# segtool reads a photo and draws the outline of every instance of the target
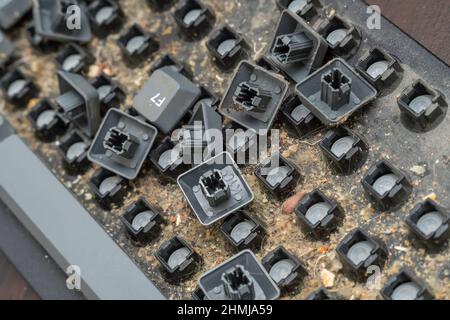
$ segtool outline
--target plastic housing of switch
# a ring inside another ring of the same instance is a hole
[[[57,142],[57,149],[63,160],[63,164],[67,171],[71,174],[78,174],[86,170],[90,163],[88,160],[87,155],[88,150],[92,142],[86,137],[83,134],[79,129],[73,128],[75,129],[70,130],[63,136]],[[72,149],[70,148],[75,145],[78,146],[73,155],[70,153]]]
[[[96,89],[99,95],[100,107],[101,115],[104,116],[110,108],[115,108],[119,109],[126,97],[126,94],[118,82],[114,80],[110,77],[103,73],[102,73],[91,81],[92,86]]]
[[[154,53],[159,49],[159,43],[154,36],[137,23],[133,23],[124,33],[122,33],[117,41],[117,43],[122,52],[123,58],[128,67],[133,68],[140,66],[144,62]]]
[[[340,123],[347,119],[352,113],[366,105],[375,99],[377,95],[377,90],[351,67],[346,61],[340,58],[336,58],[318,70],[296,86],[296,91],[302,103],[316,115],[324,124],[333,125]]]
[[[281,110],[281,114],[283,118],[283,123],[288,133],[293,136],[300,138],[300,139],[305,138],[313,134],[323,127],[323,125],[319,119],[307,108],[301,103],[297,95],[290,95],[284,102]]]
[[[24,108],[31,99],[37,96],[38,92],[38,87],[34,83],[31,78],[22,71],[20,67],[13,66],[2,76],[0,78],[0,87],[4,93],[4,99],[19,108]]]
[[[151,9],[159,12],[160,11],[164,11],[168,9],[172,6],[178,1],[176,0],[146,0]]]
[[[190,169],[190,165],[184,163],[183,159],[182,150],[181,146],[176,143],[177,142],[172,141],[171,137],[165,137],[161,142],[152,149],[150,153],[149,158],[154,167],[169,181],[173,182],[175,180],[183,173]],[[170,155],[170,161],[169,165],[160,161],[161,157],[165,157],[166,153]]]
[[[98,201],[103,208],[107,210],[111,210],[111,204],[120,205],[127,191],[127,181],[123,178],[110,171],[103,168],[98,168],[90,178],[88,182],[89,187],[96,197]],[[102,187],[105,182],[111,184],[111,186]]]
[[[82,130],[89,138],[93,137],[97,131],[101,122],[100,111],[99,98],[97,90],[83,77],[80,75],[63,71],[59,71],[57,72],[60,93],[59,97],[55,99],[56,103],[61,114]]]
[[[237,123],[243,127],[254,131],[260,135],[268,131],[272,126],[288,89],[288,82],[276,75],[266,70],[247,61],[241,62],[234,75],[219,107],[219,111],[226,117]],[[253,104],[249,107],[242,107],[246,102],[251,103],[258,103],[257,107],[252,110]],[[244,100],[244,103],[238,103],[237,96],[239,93]],[[260,88],[259,93],[264,96],[259,96],[256,88]]]
[[[150,151],[157,134],[157,129],[151,125],[140,121],[133,117],[123,112],[113,108],[109,110],[102,123],[93,142],[88,154],[89,160],[127,179],[132,180],[136,178],[147,156]]]
[[[309,24],[288,10],[284,10],[281,16],[278,25],[271,43],[268,55],[275,65],[287,75],[293,82],[298,83],[305,79],[311,72],[315,71],[323,65],[324,59],[328,49],[328,44]]]
[[[278,298],[280,294],[279,289],[260,262],[256,258],[253,252],[249,250],[244,250],[215,268],[202,275],[199,279],[199,287],[205,294],[208,300],[274,300]]]
[[[91,23],[94,34],[100,37],[105,37],[112,33],[119,31],[122,27],[125,19],[123,12],[119,4],[116,0],[95,0],[88,3],[87,13]]]
[[[179,176],[177,182],[190,206],[199,220],[204,225],[210,225],[219,220],[224,218],[253,201],[254,196],[252,191],[242,175],[233,159],[229,153],[225,152],[207,160],[203,163]]]
[[[92,38],[91,28],[89,19],[86,13],[86,6],[84,3],[77,0],[37,0],[36,4],[33,8],[34,20],[36,33],[45,38],[53,41],[62,42],[67,42],[71,41],[83,43],[89,42]],[[79,28],[77,25],[71,26],[70,16],[79,13],[80,17],[80,21]]]
[[[308,295],[305,299],[306,300],[319,300],[317,301],[324,300],[342,300],[334,294],[328,291],[328,290],[324,288],[320,288],[316,290]]]

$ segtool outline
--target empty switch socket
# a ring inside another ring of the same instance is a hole
[[[421,203],[420,203],[414,207],[406,219],[406,223],[410,228],[413,234],[426,245],[430,247],[436,247],[444,243],[450,236],[450,212],[432,200],[427,200]]]
[[[178,24],[181,33],[189,39],[197,39],[204,35],[208,33],[212,26],[214,22],[215,18],[213,13],[211,9],[198,0],[185,0],[178,6],[173,15],[176,23]]]
[[[352,173],[361,167],[367,159],[369,151],[368,145],[363,138],[358,135],[345,126],[340,127],[329,130],[321,141],[320,146],[325,156],[333,165],[335,170],[339,173],[344,174],[348,174]]]
[[[445,118],[448,108],[448,103],[442,93],[437,90],[430,87],[423,80],[417,80],[410,86],[406,88],[398,98],[398,103],[402,116],[402,123],[409,129],[416,132],[424,132],[429,131],[437,127]]]
[[[155,254],[162,267],[163,273],[168,281],[175,283],[185,280],[194,273],[199,261],[199,257],[190,245],[183,239],[177,236],[176,236],[168,240],[163,243]]]
[[[318,14],[322,9],[322,5],[319,0],[276,0],[277,7],[282,11],[284,10],[288,10],[292,13],[296,15],[309,22],[316,18]]]
[[[28,76],[23,73],[19,67],[13,67],[0,78],[0,87],[4,93],[4,99],[9,102],[13,104],[17,107],[22,108],[26,107],[27,103],[38,94],[38,88]]]
[[[314,191],[305,195],[299,202],[294,211],[300,224],[307,234],[313,235],[317,238],[327,238],[340,224],[344,218],[344,214],[342,209],[335,201],[330,199],[318,190],[314,190]]]
[[[380,292],[382,297],[386,300],[433,300],[434,296],[432,292],[428,288],[426,284],[421,280],[408,268],[402,268],[399,273],[389,278],[385,285]]]
[[[299,181],[300,175],[296,166],[290,161],[278,153],[276,153],[266,159],[256,168],[254,173],[261,183],[273,194],[281,198],[286,196],[293,191]]]
[[[400,80],[403,72],[403,69],[399,61],[394,57],[383,50],[378,48],[373,48],[360,58],[356,65],[356,70],[368,81],[379,90],[381,90],[392,85]]]
[[[395,210],[402,206],[408,199],[412,191],[412,186],[407,176],[400,170],[395,167],[389,162],[382,160],[372,166],[362,180],[362,183],[367,195],[377,204],[379,208],[386,211],[391,210]]]
[[[262,260],[263,265],[271,277],[283,291],[294,291],[308,274],[305,265],[296,257],[289,252],[284,247],[280,246],[279,247],[267,254]]]
[[[327,17],[321,21],[316,29],[319,34],[327,41],[330,47],[332,54],[345,58],[348,58],[355,54],[359,47],[361,42],[361,35],[358,29],[350,23],[341,17],[334,14],[333,16]]]
[[[143,245],[155,239],[161,230],[160,225],[162,220],[160,211],[154,206],[149,203],[146,199],[141,197],[126,209],[124,213],[120,218],[125,227],[130,238],[139,244]]]
[[[374,266],[383,267],[388,257],[388,251],[385,243],[380,240],[369,235],[365,230],[358,228],[347,235],[339,244],[336,249],[343,266],[344,271],[350,276],[355,278],[355,280],[364,281],[369,276],[367,273],[369,267]]]
[[[221,226],[221,231],[229,241],[233,247],[239,251],[245,249],[258,250],[263,239],[264,231],[261,222],[257,219],[251,216],[245,211],[242,210],[237,212],[237,213],[226,218],[224,222]]]
[[[246,56],[246,51],[248,47],[246,42],[243,37],[226,25],[224,25],[212,33],[208,40],[206,44],[209,51],[213,58],[214,62],[222,68],[228,70],[236,65],[238,61]]]

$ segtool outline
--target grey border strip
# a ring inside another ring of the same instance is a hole
[[[39,297],[45,300],[80,300],[85,299],[80,291],[68,290],[65,284],[66,275],[47,253],[17,219],[11,211],[0,200],[0,249],[33,289],[35,290]]]
[[[114,242],[89,214],[73,195],[67,190],[17,135],[12,134],[0,141],[0,198],[45,249],[60,267],[64,270],[71,265],[78,265],[81,269],[81,290],[87,299],[104,299],[108,300],[129,299],[145,300],[152,299],[159,300],[165,298],[161,293],[133,262]],[[5,121],[1,127],[8,126]]]

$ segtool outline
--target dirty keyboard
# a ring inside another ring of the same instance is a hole
[[[170,299],[400,299],[450,299],[450,253],[448,246],[450,215],[450,118],[447,113],[450,90],[450,68],[381,17],[379,29],[371,26],[366,3],[352,0],[200,0],[168,1],[150,0],[34,1],[0,1],[0,62],[2,98],[0,110],[10,124],[146,276]],[[211,151],[208,133],[223,133],[222,152]],[[269,145],[259,157],[252,157],[252,152],[264,139]],[[194,157],[210,150],[211,156],[199,161]],[[225,132],[241,132],[228,137]]]

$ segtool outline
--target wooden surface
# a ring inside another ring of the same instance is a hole
[[[449,30],[450,12],[450,0],[366,0],[371,4],[376,4],[381,7],[383,15],[398,26],[445,62],[450,65],[450,34]],[[0,251],[0,299],[40,299],[37,295]]]
[[[379,5],[381,9],[382,14],[401,29],[437,56],[450,66],[450,0],[366,0],[367,3]]]
[[[39,299],[38,295],[34,291],[27,283],[14,267],[4,255],[0,250],[0,300],[34,300]]]

